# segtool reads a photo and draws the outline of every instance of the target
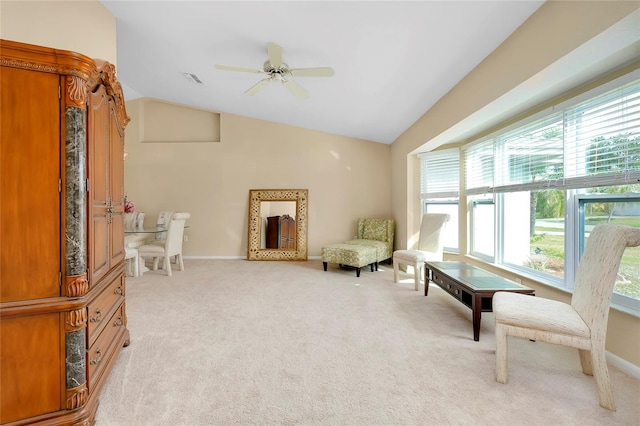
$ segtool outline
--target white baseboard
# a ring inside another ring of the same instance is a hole
[[[609,352],[606,352],[606,356],[608,363],[609,363],[627,374],[637,379],[640,379],[640,366],[635,366],[637,365],[631,363],[620,357]]]
[[[246,259],[246,256],[183,256],[184,261],[185,260],[213,260],[218,259],[227,260]]]

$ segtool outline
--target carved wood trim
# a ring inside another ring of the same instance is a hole
[[[0,65],[8,67],[25,69],[34,71],[66,75],[72,75],[84,80],[88,80],[91,70],[96,68],[96,63],[90,58],[84,55],[69,51],[5,40],[0,40]]]
[[[71,297],[79,297],[84,295],[88,292],[89,286],[86,276],[86,274],[79,274],[81,275],[67,276],[64,289],[64,296]]]
[[[79,107],[81,108],[86,106],[87,82],[77,76],[70,75],[66,77],[67,88],[66,93],[66,98],[65,100],[67,105]]]
[[[131,119],[127,116],[124,97],[121,85],[117,80],[115,66],[107,62],[98,59],[94,60],[84,55],[73,52],[0,39],[0,65],[9,67],[70,76],[84,82],[85,95],[81,96],[85,99],[87,90],[93,90],[100,84],[104,84],[107,89],[107,93],[116,100],[116,111],[117,119],[120,129],[124,129]],[[64,95],[71,105],[85,106],[86,102],[79,103],[77,88],[69,86],[70,91]],[[73,85],[80,84],[77,80]]]
[[[88,399],[89,394],[86,383],[72,389],[67,389],[66,396],[66,410],[72,410],[76,409],[85,405]]]
[[[76,310],[65,312],[65,332],[74,331],[85,327],[87,323],[87,310],[84,308]]]
[[[116,113],[116,117],[119,129],[122,132],[131,119],[126,113],[125,102],[121,85],[117,79],[115,66],[109,62],[96,60],[97,64],[97,67],[88,79],[88,89],[94,92],[98,85],[103,84],[107,90],[107,94],[115,99]]]

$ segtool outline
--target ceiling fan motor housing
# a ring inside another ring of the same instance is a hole
[[[264,72],[268,74],[278,74],[285,75],[290,74],[289,68],[287,64],[283,62],[280,67],[277,68],[273,66],[269,60],[265,60],[263,67]]]

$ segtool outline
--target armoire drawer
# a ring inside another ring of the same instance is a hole
[[[118,350],[119,346],[115,345],[115,340],[118,335],[125,331],[126,324],[125,311],[125,306],[123,302],[109,319],[104,321],[104,329],[90,348],[87,360],[88,366],[90,391],[92,385],[96,382],[100,372],[105,366],[113,351]]]
[[[114,309],[124,300],[125,294],[125,283],[123,275],[119,275],[101,292],[99,296],[88,305],[88,326],[89,346],[91,346],[100,333],[104,325],[107,318],[112,314]]]

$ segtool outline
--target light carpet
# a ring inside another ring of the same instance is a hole
[[[494,341],[493,314],[483,312],[480,342],[474,342],[470,310],[432,284],[428,297],[413,290],[413,275],[403,274],[401,283],[394,285],[391,265],[381,265],[377,273],[364,268],[360,276],[331,264],[325,273],[320,262],[254,262],[242,260],[186,260],[185,270],[167,278],[162,271],[151,271],[127,281],[127,315],[132,344],[124,348],[102,392],[96,419],[97,426],[154,425],[545,425],[640,425],[640,381],[609,366],[617,412],[599,407],[594,379],[582,374],[576,349],[510,337],[509,381],[505,386],[494,380]]]

